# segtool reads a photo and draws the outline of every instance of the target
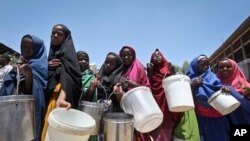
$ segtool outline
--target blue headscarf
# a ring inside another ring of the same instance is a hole
[[[45,101],[45,91],[47,86],[48,72],[48,61],[46,48],[44,44],[43,40],[42,40],[35,36],[30,35],[26,35],[21,39],[23,39],[26,37],[32,39],[33,45],[33,53],[28,62],[30,67],[32,68],[33,77],[33,81],[32,94],[34,96],[35,100],[35,108],[36,128],[36,141],[40,141],[40,139],[41,129],[43,124],[42,122],[44,117]],[[22,49],[22,44],[21,47]]]
[[[194,58],[190,64],[186,73],[186,75],[190,77],[191,80],[199,76],[202,77],[203,81],[203,82],[195,91],[194,95],[196,100],[201,104],[206,107],[210,107],[210,106],[207,102],[208,98],[222,87],[222,85],[221,81],[217,78],[216,74],[215,74],[212,72],[210,67],[208,68],[206,72],[200,73],[198,69],[198,64],[201,57],[206,55],[200,55],[195,58]]]

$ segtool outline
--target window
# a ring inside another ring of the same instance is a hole
[[[243,60],[244,58],[243,59],[243,54],[242,49],[237,50],[234,54],[234,60],[237,62],[239,62]]]
[[[250,41],[248,44],[244,46],[245,54],[246,54],[246,58],[250,58]]]
[[[242,36],[242,40],[244,44],[245,43],[250,40],[250,30],[249,30]]]

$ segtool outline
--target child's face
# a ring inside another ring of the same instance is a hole
[[[106,72],[105,70],[106,74],[112,73],[110,72],[114,71],[115,68],[117,64],[117,60],[116,60],[115,56],[111,55],[109,55],[106,57],[105,64],[105,68]]]
[[[134,57],[132,51],[131,53],[130,49],[126,48],[122,50],[121,57],[124,65],[127,66],[131,65],[133,61]]]
[[[201,73],[203,73],[207,71],[209,67],[209,62],[208,58],[204,58],[200,60],[199,59],[198,66],[198,71]]]
[[[89,68],[89,58],[84,54],[80,54],[78,57],[79,64],[82,72],[83,72]]]
[[[162,58],[160,53],[161,52],[158,51],[154,52],[153,57],[153,59],[152,60],[154,65],[158,65],[161,64],[161,58]]]
[[[23,39],[21,45],[22,43],[21,52],[21,53],[24,58],[24,59],[29,60],[32,56],[34,52],[33,51],[33,44],[32,39],[31,39],[27,37]]]
[[[228,60],[223,60],[219,62],[218,65],[218,73],[219,73],[224,77],[229,77],[227,76],[231,75],[232,71],[232,65],[230,61]]]

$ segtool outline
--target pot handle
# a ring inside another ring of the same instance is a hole
[[[19,89],[20,79],[20,74],[19,67],[16,68],[17,72],[16,78],[17,82],[16,95],[20,94],[19,93]]]

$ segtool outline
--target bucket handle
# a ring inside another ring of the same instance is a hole
[[[82,96],[84,92],[84,89],[82,89],[82,91],[80,95],[80,97],[78,101],[78,108],[80,105],[80,101],[81,103]]]
[[[104,91],[106,98],[107,103],[106,101],[105,104],[105,110],[104,108],[105,112],[111,104],[108,104],[108,102],[110,99],[110,97],[115,93],[112,92],[109,96],[109,98],[107,92],[104,87],[105,86],[101,85],[98,81],[98,86],[99,84]],[[80,97],[78,101],[78,106],[80,106],[80,104],[84,91],[84,90],[83,88],[80,96]]]
[[[211,102],[218,97],[221,93],[220,93],[215,96],[210,100]]]
[[[16,78],[17,82],[17,86],[15,94],[18,95],[19,94],[19,90],[20,78],[20,74],[19,67],[16,67],[17,73]]]
[[[17,95],[15,96],[19,95],[19,91],[20,79],[20,71],[18,65],[16,68],[17,73],[16,78],[17,81],[16,90],[13,94],[13,95]],[[16,106],[18,103],[18,99],[19,98],[15,97],[15,102]]]
[[[99,81],[98,83],[100,87],[101,85],[101,87],[104,91],[106,98],[107,101],[108,99],[108,97],[107,92],[104,87]]]
[[[165,73],[162,79],[163,81],[165,79],[168,73]],[[171,75],[170,73],[169,76]]]
[[[185,78],[184,80],[184,77],[181,77],[180,80],[182,82],[184,82]]]
[[[103,85],[101,85],[98,81],[98,85],[100,85],[102,89],[103,89],[105,94],[106,100],[108,100],[112,94],[111,92],[111,94],[108,98],[107,93]],[[81,99],[83,95],[84,91],[84,90],[83,88],[78,102],[78,106],[80,106]]]
[[[111,104],[109,103],[108,103],[111,97],[114,93],[113,92],[108,96],[107,92],[104,87],[99,81],[98,83],[104,91],[106,97],[106,101],[104,101],[105,105],[104,107],[104,111],[108,110],[108,109]],[[112,101],[111,100],[111,102],[112,102]]]

